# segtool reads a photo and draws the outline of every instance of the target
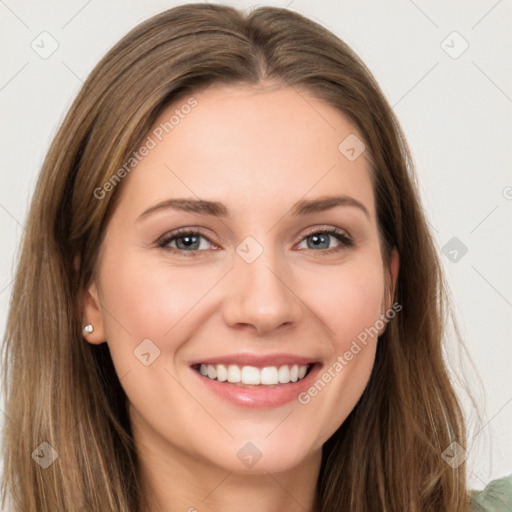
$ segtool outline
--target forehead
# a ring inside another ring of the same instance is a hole
[[[221,86],[217,85],[184,97],[170,105],[160,115],[142,143],[151,146],[126,179],[122,200],[133,207],[144,208],[170,197],[196,197],[233,203],[234,208],[253,207],[272,209],[294,203],[301,198],[340,193],[354,195],[373,213],[373,196],[368,163],[364,150],[357,158],[347,158],[346,145],[362,139],[356,128],[344,113],[296,87],[265,88],[250,86]]]

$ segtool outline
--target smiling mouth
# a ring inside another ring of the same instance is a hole
[[[211,380],[246,386],[257,386],[261,387],[270,386],[275,386],[298,382],[304,379],[308,374],[314,365],[312,364],[300,365],[296,364],[292,365],[284,365],[259,367],[247,365],[243,366],[232,364],[227,365],[223,364],[197,364],[192,367],[204,377]]]

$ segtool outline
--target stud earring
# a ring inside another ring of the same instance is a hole
[[[94,328],[92,324],[87,324],[83,329],[84,334],[91,334],[93,332]]]

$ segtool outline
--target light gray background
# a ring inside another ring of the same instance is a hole
[[[375,75],[402,124],[412,150],[420,180],[423,201],[440,250],[454,236],[467,247],[466,255],[450,246],[442,254],[467,347],[485,387],[487,420],[482,431],[470,431],[468,475],[471,487],[480,489],[490,480],[512,473],[512,389],[510,375],[512,359],[512,271],[511,267],[512,199],[511,147],[512,143],[512,0],[459,1],[395,0],[389,1],[283,0],[264,4],[291,8],[321,23],[347,42],[363,59]],[[88,73],[109,48],[138,23],[152,15],[183,2],[119,0],[28,1],[0,0],[1,73],[0,78],[0,103],[2,108],[0,166],[0,332],[4,330],[17,250],[34,185],[45,154],[60,122]],[[44,60],[30,45],[42,52],[51,49],[52,38],[59,44],[55,52]],[[226,1],[231,5],[243,8],[258,5],[250,1]],[[451,355],[454,376],[461,363]]]

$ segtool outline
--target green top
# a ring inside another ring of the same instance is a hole
[[[482,491],[470,491],[472,502],[470,512],[512,512],[512,475],[491,481]]]

